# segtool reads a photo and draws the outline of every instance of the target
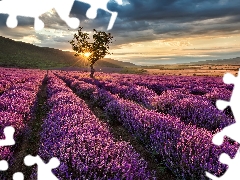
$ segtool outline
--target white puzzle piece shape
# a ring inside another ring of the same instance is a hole
[[[240,170],[239,172],[240,162],[240,152],[238,149],[238,151],[234,158],[232,159],[226,154],[225,153],[221,154],[219,159],[221,163],[229,165],[228,166],[228,168],[224,175],[220,176],[222,177],[217,177],[207,172],[206,171],[206,176],[212,179],[213,180],[239,180],[240,176]]]
[[[38,18],[43,14],[53,9],[55,9],[58,14],[63,21],[65,21],[68,26],[74,29],[78,28],[80,24],[79,19],[71,17],[69,17],[74,1],[75,0],[60,0],[62,1],[54,0],[2,0],[0,3],[0,13],[9,14],[6,24],[9,28],[13,28],[17,27],[18,23],[17,16],[21,16],[34,18],[34,26],[35,30],[40,30],[44,28],[44,23]],[[117,12],[113,12],[107,9],[107,5],[110,0],[77,0],[77,1],[86,3],[91,6],[85,15],[90,19],[96,18],[98,9],[102,9],[111,14],[111,18],[108,26],[108,30],[112,29],[118,14]],[[119,5],[122,5],[122,0],[116,0]]]
[[[9,16],[6,23],[9,28],[14,28],[18,25],[17,16],[21,16],[35,18],[34,25],[35,30],[40,30],[44,28],[44,24],[39,18],[41,15],[53,9],[54,8],[60,17],[60,18],[66,22],[68,26],[74,29],[78,28],[80,23],[80,21],[76,18],[70,18],[69,15],[73,5],[74,1],[75,0],[61,0],[60,2],[56,0],[4,0],[0,1],[0,13],[9,14]]]
[[[58,178],[52,173],[52,169],[56,168],[60,165],[60,161],[55,157],[51,158],[49,162],[50,163],[45,164],[42,159],[38,155],[34,157],[34,156],[29,155],[24,158],[24,162],[26,166],[31,166],[35,164],[37,164],[38,171],[37,172],[37,176],[38,180],[48,180],[46,179],[53,180],[58,180]]]
[[[15,144],[14,135],[15,129],[11,126],[7,126],[9,127],[5,127],[4,130],[5,139],[0,140],[0,146],[10,146]]]
[[[19,172],[15,173],[13,175],[13,180],[24,180],[24,177],[23,173]]]
[[[8,169],[8,165],[7,161],[3,160],[1,160],[0,163],[0,171],[6,171]]]
[[[216,105],[219,110],[223,110],[228,106],[230,106],[232,110],[235,119],[235,123],[228,126],[223,129],[213,137],[213,143],[220,146],[223,142],[224,140],[224,136],[230,137],[232,139],[239,143],[240,143],[240,134],[239,136],[240,128],[240,114],[239,107],[238,103],[240,102],[240,76],[236,77],[229,73],[226,73],[223,78],[224,83],[229,84],[234,84],[234,87],[231,98],[229,102],[228,101],[218,100],[216,103]]]
[[[240,69],[237,77],[229,73],[226,73],[223,78],[224,83],[228,84],[232,84],[235,86],[234,87],[231,98],[229,102],[228,101],[218,100],[216,103],[216,105],[219,110],[223,110],[228,106],[230,106],[233,113],[233,115],[235,119],[235,123],[228,126],[222,129],[219,133],[215,134],[212,140],[212,142],[216,145],[220,146],[224,142],[224,138],[225,136],[230,138],[239,143],[240,143],[240,116],[239,105],[238,105],[240,101]],[[216,179],[227,180],[229,179],[236,180],[240,179],[240,173],[239,169],[240,163],[240,148],[239,148],[236,154],[234,159],[231,159],[228,155],[224,153],[220,155],[220,162],[221,162],[228,165],[229,166],[225,174],[219,178],[207,172],[206,171],[206,176],[214,180]]]

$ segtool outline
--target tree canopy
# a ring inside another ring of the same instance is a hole
[[[113,35],[112,37],[111,33],[107,33],[103,31],[98,31],[95,29],[93,29],[93,42],[90,42],[90,38],[89,34],[82,31],[83,27],[79,27],[79,29],[77,33],[75,33],[73,38],[71,42],[70,40],[70,44],[72,45],[72,49],[76,52],[75,55],[76,56],[85,56],[85,58],[89,61],[91,70],[90,78],[91,77],[93,78],[94,71],[96,71],[93,68],[94,63],[103,58],[108,54],[112,54],[109,51],[109,44],[112,43]]]

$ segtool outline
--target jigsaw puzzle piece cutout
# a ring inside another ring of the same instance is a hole
[[[223,78],[224,83],[230,84],[234,84],[234,88],[229,102],[227,101],[221,100],[217,100],[216,105],[219,110],[223,110],[228,106],[230,106],[234,116],[234,118],[236,122],[233,124],[229,125],[229,126],[222,129],[221,132],[217,133],[213,138],[213,143],[217,145],[221,145],[223,143],[224,137],[225,136],[227,136],[236,141],[239,143],[240,143],[240,136],[238,135],[240,128],[240,113],[239,109],[238,104],[240,101],[240,76],[236,77],[233,75],[229,73],[226,73]]]
[[[218,109],[223,110],[228,106],[232,106],[231,107],[236,123],[230,125],[221,130],[219,133],[215,134],[212,140],[213,143],[220,146],[223,142],[224,140],[224,136],[230,137],[230,138],[239,143],[240,143],[240,138],[239,134],[240,126],[240,112],[238,106],[238,104],[240,100],[240,72],[238,77],[236,77],[230,73],[226,73],[223,78],[224,83],[229,84],[233,84],[234,86],[233,92],[229,102],[221,100],[218,100],[216,103]],[[235,180],[240,179],[240,173],[239,169],[240,163],[240,150],[239,148],[234,158],[232,159],[226,154],[225,153],[221,154],[219,160],[223,163],[228,165],[228,168],[224,175],[220,177],[217,177],[207,172],[206,171],[206,176],[212,179],[213,180],[221,179],[222,180],[228,180],[230,179]]]
[[[240,71],[240,69],[237,77],[236,77],[233,75],[229,73],[226,73],[223,78],[224,82],[227,84],[233,84],[234,86],[233,90],[232,95],[231,97],[228,105],[232,107],[231,108],[232,111],[236,122],[240,121],[240,114],[239,107],[238,103],[240,102]]]
[[[221,177],[217,177],[213,175],[210,173],[206,172],[206,176],[213,180],[239,180],[240,178],[240,173],[239,169],[240,163],[240,150],[238,150],[238,151],[233,159],[229,158],[231,157],[225,153],[223,153],[221,154],[219,159],[221,163],[228,165],[228,168],[226,172]]]
[[[229,73],[226,73],[223,77],[223,82],[226,84],[235,84],[237,83],[236,79],[237,81],[237,76],[236,78],[233,74]],[[232,104],[231,103],[232,97],[229,102],[227,101],[221,100],[217,100],[216,103],[217,108],[222,111],[228,106]],[[236,87],[237,86],[233,87],[236,88]]]
[[[10,15],[9,16],[7,19],[6,24],[9,28],[16,28],[18,24],[18,21],[16,16]]]
[[[227,108],[228,105],[229,107],[230,103],[230,102],[223,100],[217,100],[216,102],[216,106],[219,110],[223,111],[226,107]]]
[[[80,22],[77,18],[73,18],[69,17],[74,1],[75,0],[63,0],[60,2],[56,0],[20,0],[22,1],[16,0],[3,0],[1,1],[0,2],[0,13],[9,14],[6,24],[9,28],[15,28],[18,24],[17,16],[21,16],[34,18],[34,26],[35,30],[40,30],[44,28],[44,24],[42,20],[39,19],[40,16],[45,13],[55,8],[61,19],[65,21],[69,27],[76,29],[76,28],[79,27]]]
[[[101,9],[111,14],[111,16],[107,30],[113,29],[112,28],[116,20],[118,13],[116,12],[110,11],[107,7],[107,3],[108,5],[109,0],[79,0],[77,1],[82,2],[90,5],[91,7],[87,10],[86,14],[87,18],[91,19],[95,19],[97,17],[97,13],[98,9]],[[120,5],[122,5],[122,0],[117,0],[116,2]]]
[[[15,130],[12,126],[9,126],[4,128],[4,133],[3,131],[5,138],[5,139],[0,140],[0,146],[10,146],[15,144],[14,137],[13,139]],[[8,165],[7,161],[3,160],[1,160],[0,163],[0,171],[6,171],[8,169]]]
[[[231,125],[230,125],[227,127],[226,127],[222,130],[213,136],[212,142],[216,145],[220,146],[223,142],[224,140],[224,136],[226,136],[230,138],[239,143],[240,141],[239,131],[240,129],[240,124],[236,123],[235,123]]]
[[[74,5],[74,0],[62,0],[60,4],[59,2],[54,5],[54,7],[59,16],[62,20],[66,22],[66,23],[70,28],[74,29],[78,28],[80,24],[80,20],[77,18],[71,17],[69,16],[72,9],[73,3]]]
[[[240,138],[239,134],[240,128],[240,123],[236,117],[240,116],[239,115],[238,111],[237,114],[234,108],[232,109],[234,109],[233,113],[236,121],[235,123],[228,126],[224,128],[219,132],[213,136],[212,142],[216,145],[220,146],[223,142],[224,141],[224,137],[226,136],[230,138],[239,143],[240,143]],[[218,100],[216,104],[217,104],[217,107],[221,110],[225,108],[223,107],[226,107],[231,104],[230,103],[226,101],[224,101]]]
[[[50,163],[45,164],[42,159],[38,155],[34,157],[34,156],[29,155],[25,157],[24,160],[25,165],[30,166],[37,164],[38,172],[37,174],[38,180],[44,180],[49,179],[54,180],[58,180],[58,178],[52,173],[52,169],[56,168],[60,165],[60,161],[55,157],[51,158],[49,162]]]
[[[10,14],[9,15],[9,16],[6,23],[9,28],[15,28],[18,24],[17,16],[21,16],[34,18],[34,28],[37,30],[41,30],[43,27],[44,29],[44,23],[38,17],[52,9],[57,2],[56,0],[49,0],[51,1],[45,0],[20,0],[22,1],[16,0],[3,0],[1,1],[0,2],[0,13]]]
[[[0,141],[0,146],[10,146],[15,144],[14,135],[15,129],[11,126],[7,126],[9,127],[5,127],[4,130],[5,139],[1,140]]]
[[[34,29],[37,31],[42,30],[44,28],[44,24],[42,20],[41,20],[37,17],[35,17],[34,24]]]
[[[233,75],[234,74],[229,73],[225,73],[227,74],[224,74],[223,81],[225,84],[235,84],[237,79],[238,78]]]
[[[1,160],[0,163],[0,171],[6,171],[8,169],[8,165],[7,161],[3,160]]]
[[[17,16],[21,16],[34,18],[34,26],[35,30],[40,30],[44,28],[44,23],[38,18],[43,14],[54,8],[57,12],[61,19],[66,22],[67,25],[72,28],[75,29],[79,27],[80,23],[79,19],[69,16],[74,2],[74,0],[63,0],[60,2],[56,0],[20,0],[22,1],[16,0],[2,0],[0,3],[0,13],[9,14],[9,16],[6,23],[9,28],[13,28],[17,27],[18,23]],[[101,9],[111,14],[111,16],[107,31],[108,30],[112,29],[113,26],[118,14],[117,12],[110,11],[107,7],[107,5],[110,0],[77,0],[90,5],[90,7],[86,13],[86,16],[90,19],[95,19],[97,15],[97,9]],[[120,5],[122,5],[122,0],[115,0]]]
[[[13,180],[24,180],[24,177],[23,173],[19,172],[15,173],[13,175]]]

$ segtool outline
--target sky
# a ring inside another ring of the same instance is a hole
[[[110,19],[111,14],[99,9],[96,19],[88,19],[85,14],[91,5],[75,0],[69,16],[78,18],[83,29],[91,35],[93,29],[109,32],[113,35],[114,41],[109,48],[112,54],[105,57],[123,61],[131,62],[138,65],[167,64],[192,62],[202,60],[227,59],[229,58],[240,57],[240,0],[123,0],[123,5],[119,5],[116,1],[110,0],[107,6],[110,11],[118,12],[118,16],[112,29],[107,31],[107,27]],[[9,14],[1,14],[0,10],[0,35],[8,38],[33,44],[42,47],[49,47],[59,49],[66,51],[72,51],[69,41],[73,40],[73,36],[77,29],[72,29],[62,20],[54,9],[50,9],[39,17],[45,24],[44,29],[39,31],[34,30],[34,19],[30,17],[26,17],[18,16],[18,27],[11,29],[6,26],[6,21]],[[1,3],[6,0],[0,0],[0,8],[1,10]]]

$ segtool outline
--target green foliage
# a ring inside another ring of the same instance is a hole
[[[72,44],[72,49],[76,52],[75,55],[76,56],[82,55],[85,53],[90,53],[90,56],[88,57],[87,58],[91,65],[92,64],[93,64],[100,59],[104,58],[106,54],[111,54],[108,49],[109,49],[109,44],[112,43],[113,36],[109,33],[98,31],[95,29],[93,29],[93,43],[89,42],[90,38],[88,33],[86,33],[82,32],[83,27],[79,27],[78,33],[73,35],[75,36],[74,37],[72,41],[70,41],[71,46]]]
[[[76,57],[74,57],[72,52],[66,52],[59,50],[51,48],[44,47],[40,47],[30,44],[18,41],[14,41],[10,39],[3,37],[0,36],[0,66],[3,67],[29,68],[47,69],[67,67],[75,66],[78,67],[82,67],[82,63],[77,61],[80,59]]]
[[[49,69],[55,69],[78,68],[82,68],[80,67],[86,68],[85,64],[85,59],[80,56],[76,57],[73,55],[76,53],[72,52],[64,51],[52,48],[44,47],[39,47],[32,44],[26,43],[20,41],[16,41],[0,36],[0,67],[5,67],[26,68]],[[126,62],[118,61],[111,59],[107,58],[106,60],[105,58],[100,61],[98,61],[93,65],[100,67],[106,67],[119,68],[129,66],[134,66],[136,65]]]
[[[81,30],[84,28],[80,27],[79,28],[78,33],[75,33],[72,41],[70,41],[71,46],[72,44],[72,49],[76,52],[75,55],[76,56],[80,56],[78,55],[85,56],[83,55],[87,53],[91,54],[85,58],[89,61],[92,73],[91,72],[92,77],[94,72],[93,65],[94,63],[103,58],[108,54],[112,54],[109,51],[109,44],[112,43],[113,35],[112,37],[110,33],[107,33],[102,31],[98,31],[95,29],[93,29],[93,42],[90,42],[90,38],[88,33],[85,33]]]

